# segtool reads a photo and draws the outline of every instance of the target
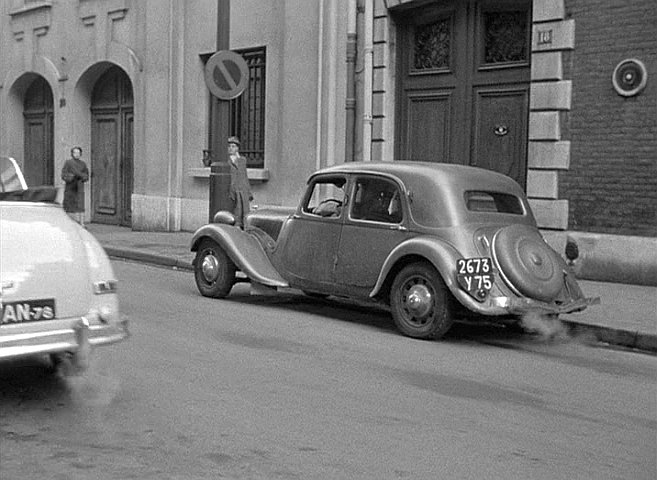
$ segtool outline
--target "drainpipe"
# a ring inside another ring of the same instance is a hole
[[[360,142],[361,152],[360,159],[364,161],[371,161],[372,125],[372,100],[373,78],[373,0],[359,0],[359,12],[362,12],[362,20],[363,38],[361,56],[362,54],[362,90],[360,98],[362,99],[362,111],[359,128],[361,132]]]
[[[348,0],[347,27],[347,43],[346,52],[347,74],[346,97],[346,131],[345,154],[345,161],[349,162],[354,160],[355,124],[356,93],[355,90],[356,84],[355,71],[355,67],[357,51],[357,28],[356,24],[357,8],[357,0]]]
[[[323,106],[322,102],[323,96],[323,70],[324,58],[323,54],[324,48],[324,0],[319,0],[319,19],[318,23],[319,27],[318,36],[317,69],[317,104],[316,131],[316,139],[315,170],[322,168],[322,159],[321,157],[322,151],[321,147],[322,143],[322,110]]]

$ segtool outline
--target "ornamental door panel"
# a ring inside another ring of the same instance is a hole
[[[133,191],[133,173],[134,169],[133,156],[133,147],[134,117],[132,109],[125,109],[123,116],[122,127],[123,131],[121,136],[123,143],[120,153],[122,154],[122,160],[120,163],[122,170],[120,176],[122,183],[121,187],[122,217],[121,225],[131,225],[131,198]]]
[[[456,163],[481,167],[507,174],[524,186],[526,182],[526,167],[530,69],[531,2],[524,0],[495,1],[485,0],[445,0],[425,7],[399,12],[397,16],[399,28],[399,71],[396,140],[396,158],[401,159]]]
[[[527,111],[528,93],[526,89],[485,88],[475,90],[474,107],[475,113],[471,161],[472,165],[500,172],[514,179],[524,188],[526,181],[526,149],[527,141],[525,120]]]
[[[96,113],[93,118],[92,133],[92,163],[91,167],[92,173],[92,192],[91,196],[92,210],[92,221],[94,222],[118,224],[120,215],[119,188],[118,182],[119,178],[119,127],[116,115],[111,113],[105,114]]]
[[[451,151],[450,146],[451,114],[453,97],[448,93],[438,91],[432,92],[424,92],[410,93],[407,98],[406,110],[408,117],[408,130],[407,134],[408,144],[406,148],[408,158],[436,161],[432,159],[446,158]]]
[[[55,176],[54,171],[53,134],[54,130],[53,119],[53,97],[51,89],[45,79],[41,77],[34,80],[26,92],[23,109],[24,121],[24,160],[23,171],[27,184],[31,186],[48,185],[54,185]]]
[[[92,116],[91,139],[91,222],[131,226],[131,197],[133,189],[133,99],[130,81],[126,74],[117,67],[112,67],[98,80],[93,91],[91,112]]]
[[[400,69],[397,114],[397,124],[396,159],[445,162],[463,157],[463,136],[459,134],[465,120],[464,116],[466,111],[463,107],[466,96],[466,85],[462,78],[467,60],[464,49],[457,46],[466,44],[467,22],[466,10],[456,2],[435,2],[431,7],[404,12],[397,22],[401,26],[398,56]]]

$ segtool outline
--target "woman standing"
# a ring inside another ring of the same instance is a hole
[[[78,146],[71,148],[71,158],[64,163],[61,174],[61,178],[65,183],[63,206],[64,210],[80,225],[84,226],[85,199],[84,198],[84,183],[88,181],[89,177],[89,172],[86,163],[81,159],[82,149]]]

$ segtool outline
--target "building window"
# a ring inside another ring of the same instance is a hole
[[[230,101],[229,110],[230,121],[229,136],[239,136],[241,144],[239,153],[247,159],[247,168],[264,168],[265,136],[265,103],[266,73],[266,47],[259,47],[249,49],[233,50],[243,57],[248,66],[249,80],[244,92],[237,98]],[[212,121],[209,122],[208,145],[214,145],[213,138],[216,133],[213,130]],[[213,96],[208,113],[211,119],[213,110],[216,100]],[[208,61],[212,54],[202,54],[201,58],[204,64]]]
[[[238,97],[230,101],[229,111],[230,119],[229,135],[240,137],[240,155],[247,158],[247,168],[265,168],[265,94],[267,53],[265,47],[259,47],[242,50],[236,50],[245,60],[249,70],[249,81],[243,93]],[[208,145],[214,145],[213,137],[217,134],[213,131],[212,121],[208,121]],[[208,115],[212,120],[212,113],[217,101],[208,91],[211,98]],[[212,53],[199,55],[205,65],[212,55]]]
[[[247,167],[252,168],[264,168],[265,128],[265,96],[266,74],[266,47],[261,47],[245,50],[237,50],[237,53],[241,54],[248,65],[249,75],[249,81],[245,90],[242,95],[235,99],[230,101],[230,128],[231,134],[239,137],[241,142],[240,154],[247,158]]]

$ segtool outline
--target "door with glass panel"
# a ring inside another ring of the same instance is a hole
[[[395,19],[399,29],[397,92],[396,158],[401,159],[456,163],[477,166],[501,172],[525,185],[526,169],[530,68],[531,2],[526,0],[493,1],[448,0],[432,3],[428,6],[396,12]]]

